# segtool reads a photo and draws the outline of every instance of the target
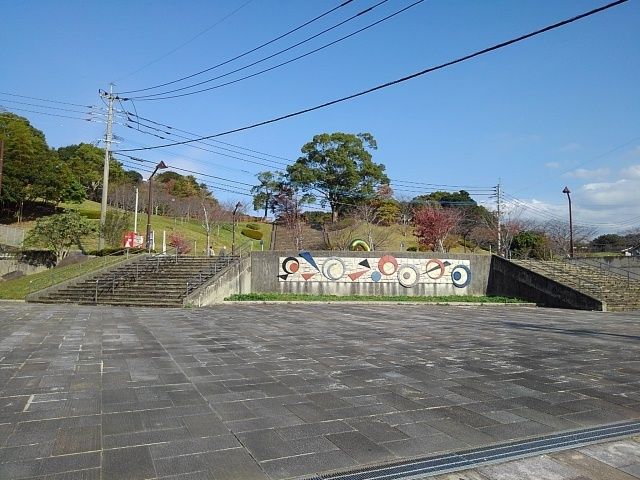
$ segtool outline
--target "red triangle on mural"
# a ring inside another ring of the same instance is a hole
[[[314,273],[305,273],[301,274],[303,278],[307,281],[315,275],[316,275],[317,272],[312,272]]]
[[[366,269],[365,271],[356,272],[348,274],[348,277],[353,281],[354,281],[366,273],[367,273]]]

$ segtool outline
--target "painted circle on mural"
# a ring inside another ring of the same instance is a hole
[[[382,276],[380,272],[376,271],[373,271],[371,275],[371,280],[374,282],[378,282],[381,280]]]
[[[445,271],[445,265],[441,260],[437,259],[432,259],[427,262],[426,267],[426,273],[428,277],[434,280],[440,279],[444,275]]]
[[[324,263],[322,267],[322,271],[325,277],[331,280],[336,281],[340,279],[344,276],[346,268],[342,260],[336,257],[329,257]]]
[[[453,283],[455,287],[459,288],[463,288],[469,285],[472,276],[470,270],[467,266],[463,265],[458,265],[452,269],[451,274],[451,278]]]
[[[282,264],[282,268],[287,274],[291,274],[296,273],[299,269],[299,260],[294,257],[288,257],[283,260]]]
[[[393,275],[398,269],[398,263],[395,257],[390,255],[385,255],[380,258],[378,264],[378,268],[381,274],[386,275]]]
[[[417,267],[410,265],[402,265],[398,270],[397,276],[399,282],[403,287],[410,288],[414,286],[419,282],[420,278],[420,273]]]

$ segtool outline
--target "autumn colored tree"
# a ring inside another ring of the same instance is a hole
[[[456,209],[442,208],[431,206],[425,206],[415,211],[413,215],[413,219],[415,230],[415,234],[421,246],[431,247],[433,251],[445,252],[444,243],[447,237],[457,225],[461,217],[460,211]]]

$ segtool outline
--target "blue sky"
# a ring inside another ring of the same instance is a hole
[[[131,153],[145,159],[222,177],[231,181],[205,179],[220,200],[251,202],[245,194],[260,170],[281,168],[298,157],[301,146],[316,134],[336,131],[373,133],[379,144],[373,160],[385,164],[397,194],[407,198],[434,190],[435,183],[484,193],[500,180],[517,214],[545,219],[566,218],[565,184],[572,190],[575,223],[595,226],[601,233],[640,227],[640,7],[635,0],[536,38],[378,92],[296,118],[220,138],[235,145],[281,158],[252,153],[261,159],[235,154],[240,160],[185,146]],[[336,1],[269,0],[189,1],[113,1],[108,4],[65,0],[20,2],[0,0],[2,15],[0,66],[0,106],[25,116],[45,134],[51,147],[98,140],[104,136],[104,123],[48,116],[19,109],[85,118],[85,114],[45,108],[87,109],[13,96],[18,95],[102,107],[97,91],[115,81],[117,92],[154,86],[215,65],[273,38],[340,4]],[[401,14],[343,42],[268,73],[215,90],[178,99],[126,102],[123,107],[149,119],[204,136],[285,114],[362,90],[452,59],[600,6],[606,2],[579,0],[494,1],[426,0]],[[380,0],[356,0],[294,34],[233,63],[193,79],[197,82],[250,63],[348,18]],[[327,43],[411,4],[413,0],[390,0],[341,27],[259,66],[265,68]],[[165,141],[117,124],[114,131],[122,139],[115,150],[156,145]],[[479,194],[475,198],[491,207],[493,200]]]

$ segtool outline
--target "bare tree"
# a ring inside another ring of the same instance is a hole
[[[565,256],[569,255],[570,251],[570,232],[568,222],[553,220],[544,223],[542,226],[543,231],[549,239],[549,244],[553,254]],[[594,237],[597,232],[595,228],[583,225],[579,225],[573,224],[573,233],[574,245],[578,246],[582,244],[586,244],[590,239]]]

